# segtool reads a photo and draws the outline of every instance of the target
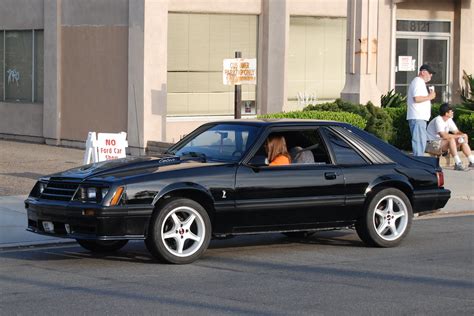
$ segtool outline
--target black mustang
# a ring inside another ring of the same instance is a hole
[[[100,252],[118,250],[130,240],[144,240],[149,251],[159,259],[172,263],[189,263],[200,257],[207,248],[211,238],[254,233],[281,232],[291,236],[304,236],[320,229],[354,226],[361,240],[371,246],[390,247],[398,245],[410,230],[413,213],[442,208],[450,197],[450,191],[443,188],[444,177],[437,159],[428,157],[411,157],[368,133],[345,123],[303,120],[236,120],[205,124],[176,144],[160,157],[133,157],[91,164],[42,178],[37,182],[25,203],[28,213],[28,230],[37,233],[76,239],[79,244],[88,250]],[[267,166],[264,140],[272,134],[283,135],[293,159],[291,165]]]

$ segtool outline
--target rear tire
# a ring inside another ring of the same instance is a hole
[[[114,240],[108,241],[96,240],[92,240],[76,239],[77,243],[84,248],[92,252],[98,253],[113,252],[118,250],[124,247],[128,242],[128,240]]]
[[[411,203],[405,194],[400,190],[393,188],[388,188],[382,190],[375,194],[368,205],[364,217],[358,220],[356,227],[357,234],[364,243],[371,246],[382,247],[394,247],[400,244],[406,236],[411,228],[413,213]]]
[[[185,198],[176,198],[169,201],[159,210],[155,212],[151,220],[149,232],[145,242],[146,246],[153,256],[164,262],[176,264],[185,264],[190,263],[196,260],[202,255],[209,245],[211,237],[211,223],[207,212],[200,204],[195,201]]]

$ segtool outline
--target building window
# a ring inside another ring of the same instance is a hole
[[[0,81],[0,100],[10,102],[22,102],[24,103],[37,102],[43,103],[43,30],[30,30],[26,31],[0,31],[0,68],[3,72]]]
[[[223,59],[234,58],[235,51],[242,51],[242,58],[257,58],[257,42],[258,20],[257,16],[251,15],[205,14],[170,13],[168,17],[169,21],[168,30],[168,45],[167,112],[168,116],[197,116],[220,115],[233,115],[234,109],[234,86],[223,85]],[[256,85],[242,85],[242,100],[256,100]]]
[[[288,93],[288,106],[292,109],[297,109],[302,106],[302,96],[306,95],[306,99],[321,101],[330,100],[339,98],[345,82],[345,70],[346,18],[298,17],[291,16],[290,21],[288,71],[287,89]],[[300,102],[298,102],[298,94],[300,97]]]

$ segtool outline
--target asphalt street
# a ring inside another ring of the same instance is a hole
[[[117,253],[109,255],[93,255],[76,245],[46,246],[30,248],[14,248],[0,252],[0,310],[3,315],[117,314],[192,315],[449,315],[472,315],[474,311],[473,233],[474,216],[450,217],[415,220],[410,234],[400,247],[385,249],[365,247],[357,237],[354,231],[348,230],[318,233],[317,237],[301,240],[290,239],[280,234],[238,237],[227,240],[214,240],[202,259],[190,265],[170,265],[157,263],[146,250],[142,242],[131,243]]]

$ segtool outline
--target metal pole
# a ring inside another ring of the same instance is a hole
[[[234,118],[236,119],[240,119],[241,117],[241,102],[242,96],[241,85],[234,85],[235,90],[234,91]],[[241,53],[240,51],[236,51],[235,54],[235,58],[241,58]]]

